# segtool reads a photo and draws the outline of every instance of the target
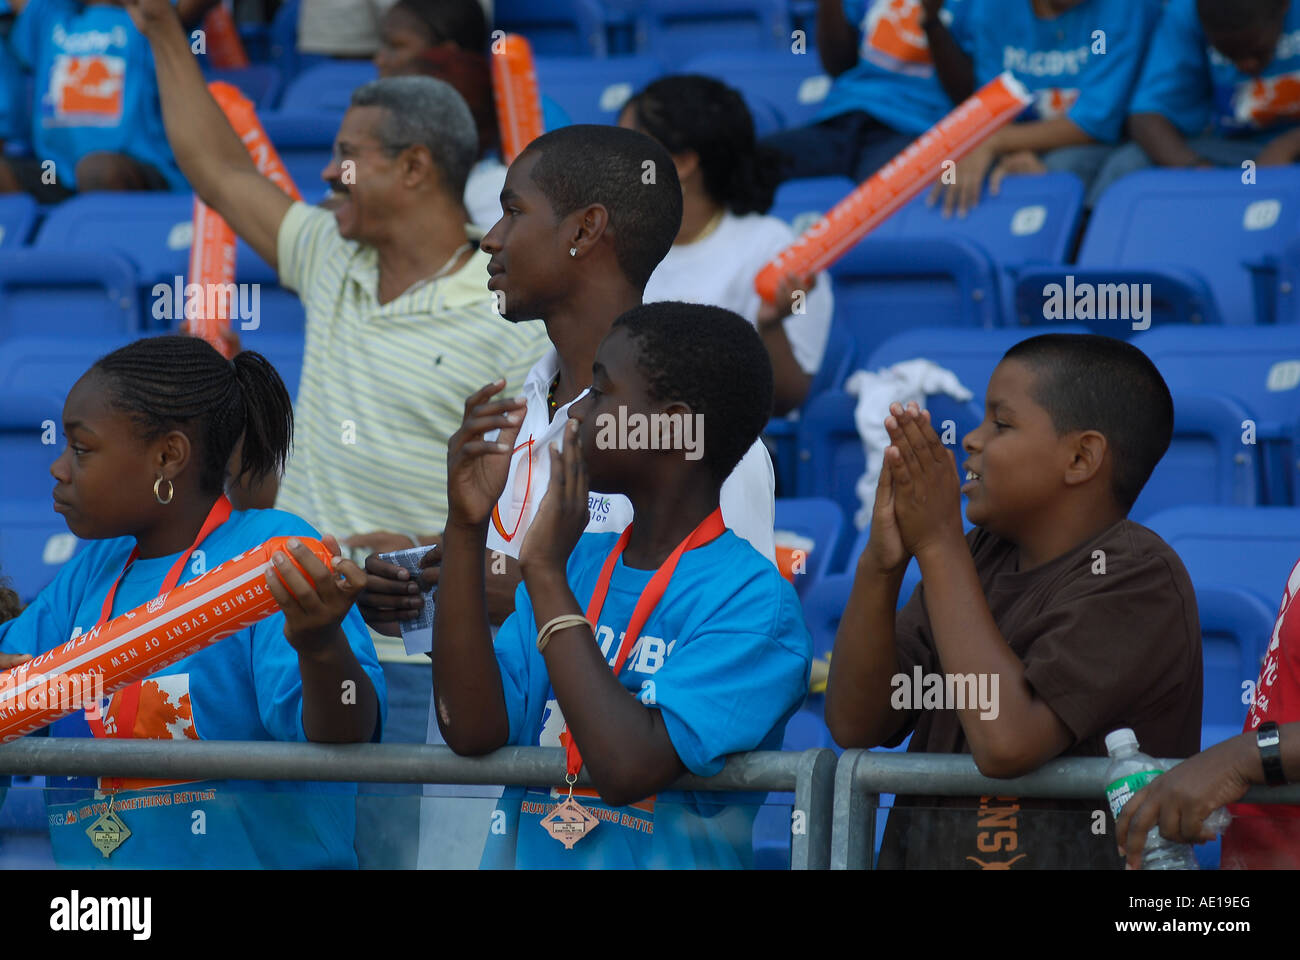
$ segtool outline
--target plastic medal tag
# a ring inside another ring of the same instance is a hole
[[[86,831],[94,847],[99,850],[106,859],[131,836],[131,832],[113,809],[111,801],[109,807]]]
[[[564,801],[557,805],[555,809],[541,820],[541,824],[552,837],[563,843],[566,849],[571,850],[577,842],[589,834],[599,823],[598,819],[573,799],[571,793]]]

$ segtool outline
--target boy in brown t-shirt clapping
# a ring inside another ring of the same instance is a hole
[[[1173,407],[1167,387],[1149,358],[1125,342],[1095,335],[1044,335],[1021,342],[1006,353],[989,380],[984,423],[964,438],[963,485],[926,412],[894,404],[885,423],[891,438],[881,471],[868,542],[837,634],[826,699],[826,720],[837,742],[846,747],[894,746],[911,733],[910,752],[970,753],[984,775],[1009,778],[1026,773],[1059,756],[1105,756],[1104,735],[1119,727],[1133,727],[1146,754],[1187,758],[1199,749],[1202,691],[1201,637],[1192,583],[1176,554],[1157,535],[1125,518],[1172,437]],[[1024,801],[1015,797],[899,797],[889,820],[879,866],[981,868],[1118,867],[1102,800]],[[903,573],[914,555],[924,577],[904,609],[895,614]],[[963,535],[959,494],[968,496],[967,516],[976,528]]]

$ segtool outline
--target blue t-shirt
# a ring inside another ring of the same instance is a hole
[[[189,189],[176,164],[165,135],[151,49],[124,9],[111,5],[86,6],[73,0],[31,0],[14,23],[11,39],[14,54],[36,79],[32,126],[33,151],[39,159],[55,161],[57,182],[75,190],[75,164],[88,153],[103,151],[126,154],[141,162],[155,166],[175,192]]]
[[[660,710],[670,739],[685,768],[705,777],[720,772],[727,754],[755,750],[780,750],[786,723],[805,698],[812,656],[811,643],[793,587],[749,544],[729,531],[710,543],[684,553],[663,597],[652,611],[619,679],[645,705]],[[484,867],[555,868],[736,868],[752,866],[752,828],[760,796],[741,794],[664,792],[628,807],[609,807],[592,795],[579,800],[601,823],[569,851],[539,823],[564,796],[550,788],[507,789],[498,808],[504,815],[503,830],[493,827],[483,858]],[[496,635],[495,648],[503,682],[512,746],[557,746],[565,723],[536,643],[537,625],[526,587],[518,587],[515,611]],[[611,667],[635,604],[655,571],[628,568],[618,560],[597,626],[596,639]],[[613,533],[583,535],[568,561],[567,579],[583,606],[593,594],[600,569],[619,537]]]
[[[355,784],[292,782],[208,781],[118,793],[114,808],[132,834],[107,860],[93,847],[86,832],[104,810],[105,798],[96,795],[92,778],[51,778],[47,779],[47,807],[55,860],[64,867],[227,868],[355,868]],[[285,616],[279,612],[150,676],[144,683],[135,729],[149,729],[152,738],[171,739],[307,741],[302,724],[302,682],[296,653],[284,636]],[[39,654],[91,629],[134,544],[131,537],[89,542],[19,617],[0,625],[0,652]],[[307,522],[277,509],[236,512],[201,543],[181,577],[183,582],[275,536],[320,537]],[[122,578],[114,600],[113,617],[156,598],[166,575],[181,554],[136,561]],[[374,685],[381,707],[381,722],[386,710],[385,684],[370,636],[355,607],[343,622],[352,650]],[[49,726],[51,737],[86,737],[92,735],[83,711],[79,711]]]
[[[1154,0],[1089,0],[1052,19],[1039,19],[1030,0],[968,0],[953,7],[950,29],[958,45],[972,58],[977,88],[1009,69],[1033,96],[1033,103],[1018,117],[1022,121],[1042,121],[1065,115],[1094,140],[1112,144],[1120,139],[1130,96],[1142,68],[1147,42],[1159,10]]]
[[[859,63],[835,79],[816,118],[821,121],[849,111],[862,110],[900,133],[918,135],[935,126],[954,106],[940,85],[931,58],[927,39],[920,26],[921,0],[844,0],[843,7],[848,22],[859,25]],[[970,0],[949,0],[945,7],[958,7]]]
[[[1272,60],[1258,78],[1245,75],[1208,43],[1197,13],[1195,0],[1169,0],[1128,112],[1133,113],[1158,113],[1168,118],[1186,138],[1209,133],[1225,136],[1251,136],[1267,130],[1277,133],[1300,122],[1300,3],[1291,3]]]

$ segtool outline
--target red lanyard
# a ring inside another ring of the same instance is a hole
[[[517,453],[521,449],[528,448],[527,457],[528,461],[524,499],[514,527],[508,534],[505,530],[499,512],[499,504],[493,506],[491,517],[494,526],[498,533],[506,542],[510,542],[517,533],[526,509],[531,485],[531,479],[533,455],[531,449],[535,439],[530,435],[529,439],[515,447],[513,453]]]
[[[619,675],[649,616],[663,595],[681,557],[685,552],[710,542],[723,534],[726,529],[719,506],[695,528],[674,550],[653,575],[638,599],[612,669],[615,678]],[[606,559],[585,612],[586,619],[594,626],[597,622],[607,595],[614,568],[630,538],[631,529],[630,525],[623,532],[612,551]],[[582,768],[581,754],[566,724],[559,740],[566,748],[567,772],[575,777]]]
[[[195,540],[173,565],[164,579],[159,592],[160,596],[172,590],[178,583],[188,561],[193,553],[208,536],[228,519],[232,511],[232,504],[223,493],[214,504],[201,527]],[[122,689],[116,732],[112,736],[131,739],[138,711],[142,683],[138,682]],[[105,597],[100,616],[93,629],[100,627],[110,618],[117,589],[121,581],[139,554],[138,543],[130,554],[123,569]],[[102,715],[96,718],[86,717],[93,735],[100,738],[111,736],[104,727],[104,719]]]

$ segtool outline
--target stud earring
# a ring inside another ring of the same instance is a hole
[[[569,252],[571,257],[576,257],[577,248],[572,246]]]

